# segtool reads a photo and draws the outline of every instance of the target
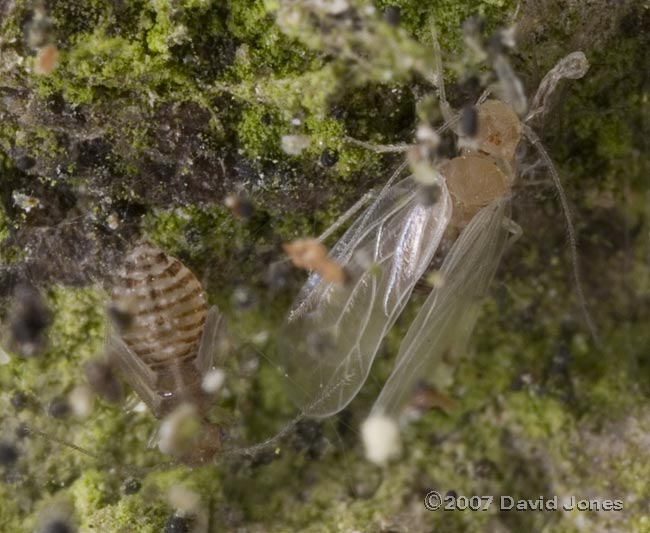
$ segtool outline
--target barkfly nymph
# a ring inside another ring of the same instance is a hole
[[[163,418],[160,447],[179,457],[184,462],[195,464],[210,460],[221,449],[221,430],[208,421],[208,412],[215,399],[209,387],[204,387],[204,381],[214,367],[222,364],[226,349],[225,321],[215,305],[208,309],[206,296],[197,277],[177,259],[148,243],[137,245],[127,257],[112,292],[111,314],[113,326],[107,338],[106,351],[110,363],[118,367],[123,377],[157,418]],[[163,442],[171,424],[183,425],[183,419],[191,421],[182,426],[191,433],[183,445],[177,446]]]
[[[328,257],[345,268],[348,280],[343,284],[332,283],[314,271],[290,308],[280,340],[280,351],[293,399],[308,416],[325,417],[339,412],[354,398],[366,379],[383,338],[395,322],[420,278],[429,266],[444,236],[455,239],[440,269],[441,282],[434,288],[403,339],[393,370],[362,429],[369,459],[382,464],[399,452],[397,420],[420,380],[435,373],[440,359],[453,360],[464,347],[477,318],[480,301],[485,295],[507,244],[519,236],[520,228],[509,219],[511,190],[517,176],[516,148],[524,137],[537,149],[557,185],[569,228],[569,237],[578,292],[589,326],[593,332],[579,285],[575,253],[575,240],[567,203],[551,160],[528,123],[547,110],[549,97],[561,78],[578,79],[585,74],[589,66],[583,52],[574,52],[559,61],[541,82],[528,114],[521,84],[503,55],[497,53],[493,65],[499,82],[493,91],[501,98],[490,99],[487,90],[472,109],[456,113],[445,99],[440,52],[433,32],[438,74],[435,79],[445,123],[437,132],[425,125],[418,130],[418,144],[407,148],[407,161],[413,174],[395,184],[391,184],[404,165],[332,248]],[[439,132],[451,128],[459,137],[460,153],[450,159],[426,157],[428,151],[435,150]]]

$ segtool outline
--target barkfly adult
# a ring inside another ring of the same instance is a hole
[[[504,56],[497,52],[493,65],[498,78],[497,93],[503,99],[490,99],[486,90],[473,110],[456,113],[447,102],[442,77],[441,54],[433,31],[437,70],[436,83],[445,124],[436,132],[420,135],[416,146],[382,147],[381,151],[407,151],[407,159],[372,202],[331,249],[328,258],[345,267],[348,283],[330,283],[317,273],[312,273],[291,307],[278,342],[292,398],[308,416],[325,417],[337,413],[353,399],[365,381],[382,340],[403,309],[417,281],[427,269],[445,234],[458,235],[441,268],[442,284],[432,291],[402,342],[393,371],[372,410],[367,423],[395,421],[421,377],[432,371],[442,354],[456,355],[464,346],[474,326],[481,300],[490,284],[508,242],[519,236],[520,228],[509,219],[511,190],[517,175],[516,148],[524,137],[537,149],[557,185],[568,225],[578,292],[588,324],[593,331],[579,283],[574,234],[567,203],[553,164],[528,122],[547,111],[549,98],[560,79],[580,79],[590,66],[582,52],[574,52],[559,61],[543,78],[528,113],[522,86]],[[435,150],[437,134],[451,127],[460,138],[461,153],[449,160],[426,158],[426,149]],[[392,184],[408,162],[413,175]],[[385,462],[390,450],[375,461]]]

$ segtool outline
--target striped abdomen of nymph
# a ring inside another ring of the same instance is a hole
[[[221,363],[218,359],[224,355],[225,324],[216,306],[208,309],[206,296],[197,277],[178,260],[148,242],[137,246],[126,258],[112,292],[112,308],[121,320],[113,320],[113,328],[108,343],[108,356],[116,361],[126,381],[130,384],[156,417],[162,418],[183,402],[194,404],[201,417],[205,415],[215,399],[202,388],[203,377],[214,366]]]

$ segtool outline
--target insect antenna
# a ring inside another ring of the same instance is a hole
[[[429,23],[431,36],[433,44],[434,57],[436,65],[435,79],[428,80],[437,87],[441,111],[446,122],[447,122],[453,119],[455,114],[452,109],[447,100],[444,82],[444,78],[442,64],[442,57],[441,50],[433,17],[431,17]]]
[[[275,434],[259,443],[249,446],[241,448],[233,448],[226,450],[219,457],[215,457],[216,463],[222,458],[227,458],[244,457],[253,458],[275,446],[293,430],[299,422],[305,418],[305,413],[301,412],[286,424]],[[268,363],[272,365],[277,371],[281,373],[280,369],[275,366],[274,361],[252,343],[244,343],[249,347]],[[290,380],[289,376],[283,373],[282,378]]]
[[[548,109],[548,103],[560,80],[565,79],[580,79],[585,75],[589,68],[589,64],[584,53],[580,51],[576,51],[569,54],[560,60],[544,77],[540,83],[532,104],[530,109],[524,120],[526,124],[538,115],[544,115]]]
[[[315,239],[319,242],[322,242],[327,239],[330,235],[336,231],[361,209],[368,201],[373,199],[376,195],[375,191],[373,190],[367,192],[354,204],[349,208],[328,228],[320,235]],[[400,171],[405,167],[402,164]],[[399,175],[399,172],[395,173]]]
[[[65,439],[56,436],[51,433],[33,427],[23,423],[20,428],[22,433],[26,436],[36,436],[70,449],[83,455],[95,461],[97,467],[106,471],[116,470],[121,474],[128,476],[143,476],[155,469],[162,469],[181,463],[172,462],[160,464],[150,467],[140,467],[130,464],[122,464],[116,463],[112,460],[104,460],[98,455],[84,448]]]
[[[375,188],[367,192],[356,202],[341,215],[337,219],[334,223],[329,226],[325,231],[314,239],[321,243],[327,239],[367,204],[371,200],[377,197],[382,192],[390,187],[401,174],[408,164],[405,160],[394,172],[384,186],[380,189],[379,194]],[[346,139],[355,144],[361,145],[366,148],[373,149],[376,145],[367,144],[352,138]],[[287,257],[275,261],[270,265],[280,265],[292,261],[292,257]],[[410,148],[412,145],[403,145]]]
[[[573,276],[580,307],[586,324],[594,343],[598,346],[602,346],[598,334],[597,329],[591,317],[583,290],[579,264],[579,256],[577,248],[577,239],[567,198],[558,173],[552,160],[545,149],[536,133],[528,126],[524,123],[523,128],[524,134],[528,140],[537,150],[550,173],[558,193],[567,225],[567,230],[572,266]]]
[[[385,144],[377,144],[360,140],[348,136],[344,139],[351,144],[367,149],[379,154],[382,153],[401,153],[406,152],[413,146],[407,143]]]

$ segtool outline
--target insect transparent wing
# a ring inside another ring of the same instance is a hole
[[[419,380],[427,378],[440,371],[441,360],[448,364],[462,352],[474,326],[481,302],[494,276],[507,242],[508,232],[504,223],[509,213],[509,200],[502,198],[482,209],[468,224],[452,247],[441,268],[443,285],[432,291],[408,331],[401,345],[393,371],[372,409],[372,413],[397,418],[410,398]]]
[[[123,378],[133,389],[154,414],[158,413],[162,399],[159,394],[155,391],[155,386],[157,377],[155,373],[141,361],[141,360],[126,344],[115,331],[110,331],[106,341],[105,351],[109,360],[117,364]]]
[[[415,284],[430,263],[451,216],[451,202],[445,184],[440,183],[440,196],[434,204],[426,205],[421,202],[417,183],[411,176],[383,191],[375,201],[348,230],[330,252],[329,257],[345,267],[350,279],[347,284],[335,284],[324,281],[319,275],[312,274],[298,296],[288,315],[286,326],[280,336],[280,352],[294,401],[307,414],[313,416],[328,416],[344,408],[356,394],[365,380],[383,337],[395,321],[408,299]]]
[[[229,346],[225,319],[216,306],[212,306],[208,311],[204,325],[198,352],[196,363],[197,368],[200,374],[203,375],[214,366],[222,366],[228,354]]]

